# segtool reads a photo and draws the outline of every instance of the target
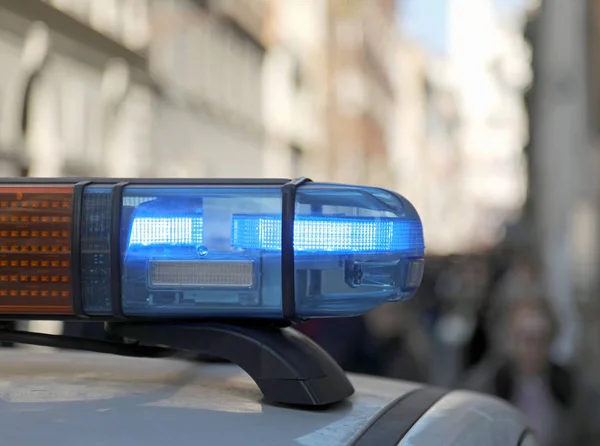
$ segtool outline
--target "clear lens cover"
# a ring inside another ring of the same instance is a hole
[[[387,301],[401,300],[412,296],[420,284],[423,271],[424,246],[422,226],[417,213],[411,204],[399,195],[382,189],[315,183],[302,186],[297,190],[294,241],[295,257],[296,313],[301,317],[336,316],[349,316],[362,314]]]
[[[381,189],[339,185],[308,183],[297,187],[293,228],[293,247],[282,246],[282,231],[290,215],[283,216],[282,189],[280,185],[248,186],[214,185],[128,185],[123,192],[121,215],[121,291],[123,315],[133,317],[280,318],[287,317],[305,318],[360,315],[385,302],[408,298],[416,291],[422,279],[424,250],[421,222],[412,205],[399,195]],[[89,186],[84,192],[81,249],[81,271],[83,310],[90,315],[111,314],[111,282],[116,279],[111,267],[112,192],[110,186]],[[282,249],[293,249],[294,265],[282,272]],[[294,281],[294,296],[284,296],[285,284]],[[290,300],[294,312],[289,314]]]
[[[122,287],[123,311],[126,316],[146,316],[155,314],[178,317],[254,317],[281,318],[281,249],[265,251],[258,248],[240,249],[232,242],[234,216],[238,214],[276,215],[281,220],[282,201],[280,187],[266,186],[229,187],[225,186],[149,187],[132,185],[125,188],[123,202],[122,244],[124,248],[122,270]]]

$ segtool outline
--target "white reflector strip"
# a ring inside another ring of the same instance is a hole
[[[216,260],[212,261],[150,261],[149,270],[149,283],[151,287],[221,287],[248,288],[254,286],[254,261],[237,261]]]

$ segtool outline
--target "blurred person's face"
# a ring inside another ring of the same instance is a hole
[[[521,372],[528,374],[540,374],[549,363],[549,355],[552,339],[551,326],[550,322],[543,313],[543,312],[533,308],[522,308],[514,313],[510,322],[509,330],[509,334],[511,346],[511,354]]]

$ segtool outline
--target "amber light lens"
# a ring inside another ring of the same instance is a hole
[[[73,314],[71,295],[71,228],[73,187],[38,186],[18,187],[0,186],[0,314],[31,314],[68,315]]]

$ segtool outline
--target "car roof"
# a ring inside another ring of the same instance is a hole
[[[349,376],[357,392],[345,402],[324,409],[310,410],[268,404],[262,400],[262,395],[253,381],[239,367],[229,364],[202,363],[172,359],[147,359],[33,348],[3,349],[0,371],[0,426],[3,442],[17,446],[39,443],[62,445],[110,445],[141,444],[152,446],[199,444],[324,445],[349,444],[361,438],[369,427],[386,419],[385,415],[405,398],[425,387],[414,383],[356,375]],[[417,417],[408,427],[402,445],[437,444],[449,432],[457,438],[464,434],[464,426],[477,429],[480,414],[499,417],[505,424],[499,427],[504,443],[452,443],[457,444],[516,444],[523,427],[507,405],[493,403],[491,410],[487,398],[456,391],[443,397],[430,408],[425,407],[419,416],[429,409],[426,417]],[[452,427],[452,417],[457,413],[464,425]]]
[[[260,438],[260,444],[338,444],[349,440],[392,400],[419,386],[415,384],[385,380],[383,385],[377,380],[365,377],[355,377],[352,382],[361,390],[348,401],[324,410],[307,410],[270,405],[262,401],[262,395],[250,377],[234,365],[201,363],[169,359],[144,359],[85,353],[24,348],[3,350],[0,371],[0,419],[3,441],[13,445],[47,443],[50,438],[62,445],[90,445],[140,444],[149,445],[186,444],[194,439],[202,444],[251,444]]]

